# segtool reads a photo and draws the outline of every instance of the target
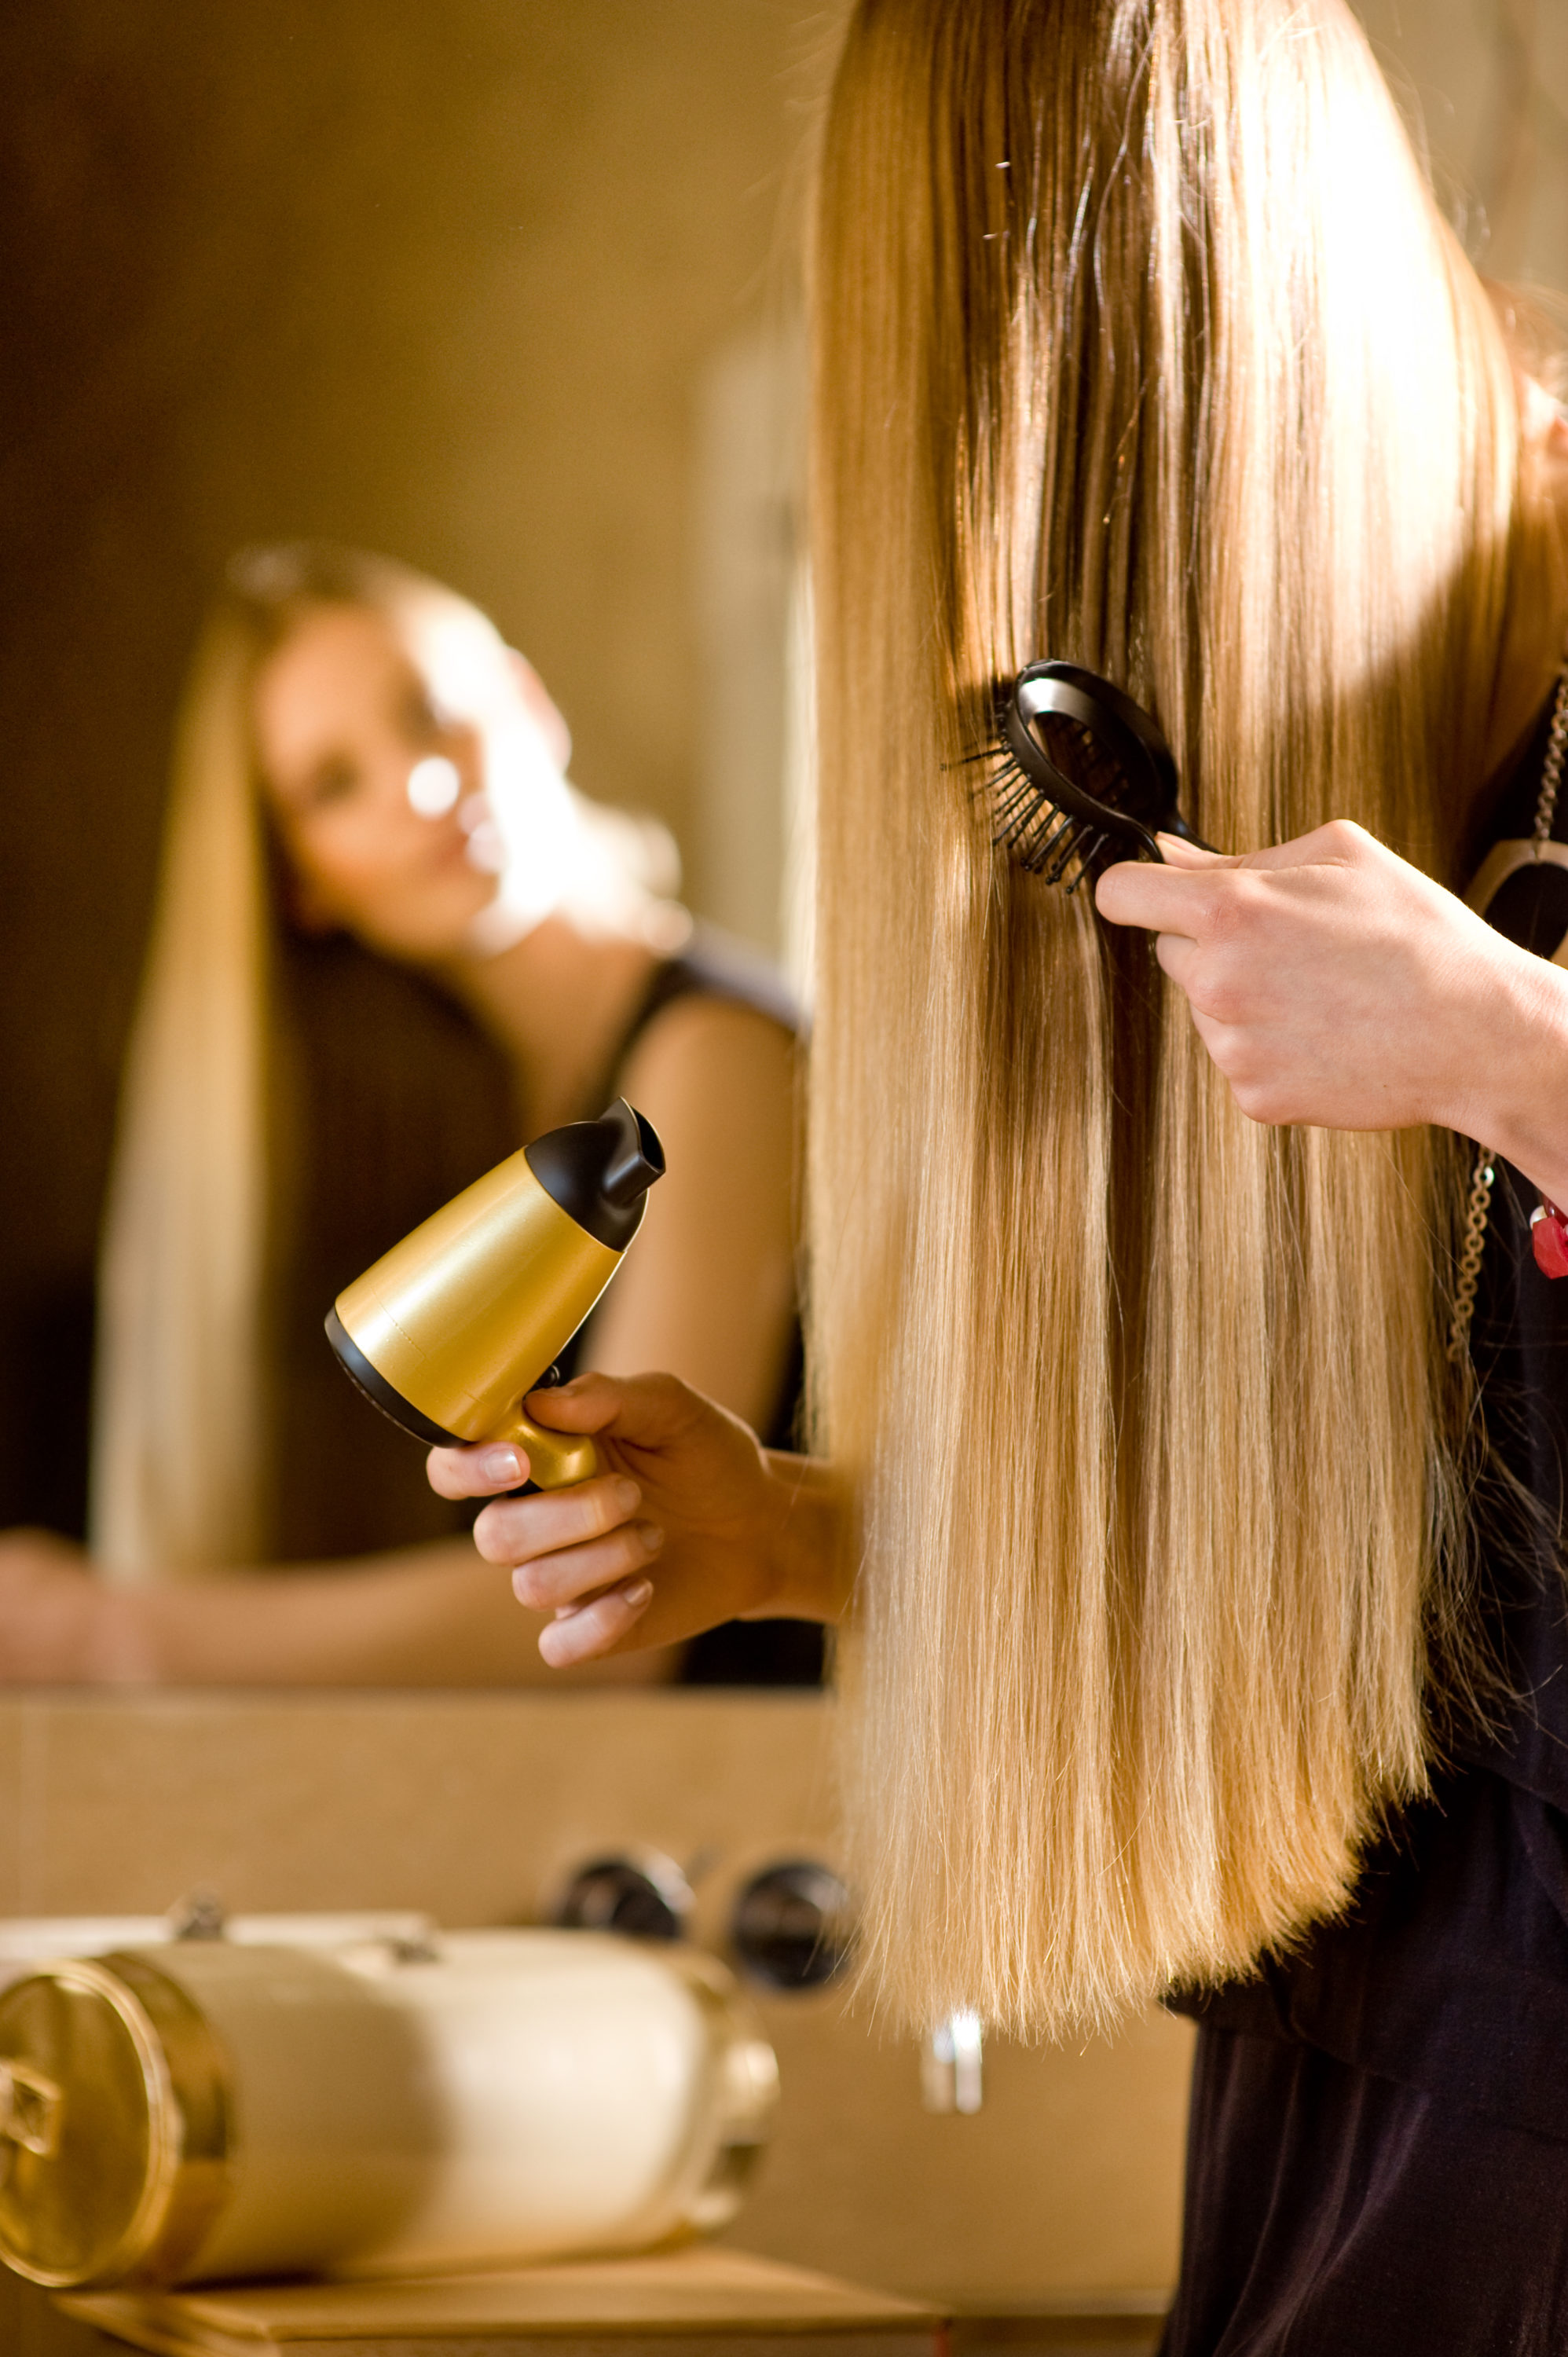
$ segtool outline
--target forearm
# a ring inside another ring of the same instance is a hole
[[[103,1676],[115,1683],[148,1684],[494,1686],[560,1684],[562,1674],[549,1670],[537,1652],[542,1619],[520,1609],[506,1581],[463,1538],[341,1565],[249,1573],[106,1591]],[[592,1664],[581,1674],[585,1682],[656,1682],[670,1673],[663,1656],[646,1654],[632,1662]]]
[[[777,1617],[835,1622],[845,1617],[853,1579],[853,1509],[845,1482],[824,1460],[769,1450],[767,1455],[769,1474],[776,1490],[776,1505],[768,1539],[768,1602],[747,1618]]]
[[[1484,1053],[1474,1060],[1471,1083],[1451,1118],[1451,1125],[1505,1157],[1557,1205],[1568,1205],[1568,970],[1520,952],[1502,974],[1494,1021],[1488,1026]]]

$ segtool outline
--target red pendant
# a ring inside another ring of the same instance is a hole
[[[1548,1279],[1568,1276],[1568,1217],[1553,1204],[1544,1199],[1531,1216],[1531,1241],[1533,1255],[1538,1267]]]

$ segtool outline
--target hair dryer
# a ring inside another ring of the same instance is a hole
[[[327,1335],[343,1367],[375,1405],[427,1445],[512,1441],[528,1452],[532,1485],[551,1490],[590,1478],[599,1468],[592,1438],[544,1430],[524,1417],[521,1405],[596,1304],[642,1221],[647,1189],[665,1172],[662,1146],[647,1119],[618,1098],[602,1117],[550,1131],[493,1168],[425,1221],[341,1293],[326,1320]]]

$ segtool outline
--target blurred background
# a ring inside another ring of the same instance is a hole
[[[240,543],[319,534],[388,550],[475,597],[536,662],[573,726],[575,780],[590,793],[657,813],[676,834],[693,907],[768,949],[790,949],[786,879],[801,771],[796,507],[800,466],[798,236],[812,120],[843,11],[787,0],[263,0],[219,10],[187,0],[13,0],[0,25],[0,307],[9,350],[0,383],[0,1519],[81,1530],[93,1258],[119,1069],[148,920],[172,710],[200,611],[223,561]],[[1556,0],[1365,0],[1363,13],[1470,249],[1497,277],[1568,285],[1568,11]]]

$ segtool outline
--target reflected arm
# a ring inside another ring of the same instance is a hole
[[[794,1165],[797,1079],[795,1041],[780,1025],[755,1009],[695,994],[669,1006],[650,1025],[623,1068],[619,1085],[659,1131],[667,1157],[667,1175],[649,1193],[643,1227],[585,1336],[583,1368],[624,1377],[656,1368],[669,1372],[765,1434],[771,1424],[788,1357],[795,1289]]]
[[[560,1684],[537,1652],[543,1617],[519,1610],[504,1575],[479,1560],[467,1538],[352,1561],[148,1586],[116,1586],[93,1576],[81,1552],[42,1532],[14,1532],[0,1536],[0,1683],[59,1684],[521,1686]],[[671,1675],[671,1657],[657,1652],[595,1665],[574,1684],[660,1683]]]

